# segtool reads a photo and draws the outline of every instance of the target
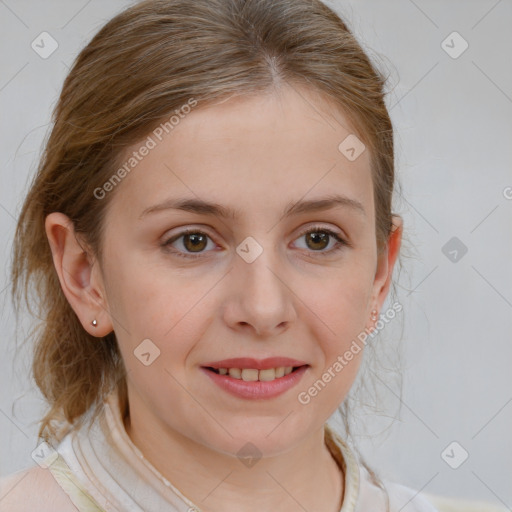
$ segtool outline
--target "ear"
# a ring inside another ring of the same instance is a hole
[[[403,219],[397,215],[393,215],[393,229],[388,239],[386,246],[382,252],[378,257],[377,266],[373,287],[372,297],[370,303],[370,310],[376,309],[380,313],[382,307],[388,293],[392,281],[392,277],[394,266],[400,251],[403,229]],[[368,316],[371,314],[369,310]]]
[[[45,229],[52,253],[53,260],[63,292],[85,330],[93,336],[102,337],[113,331],[113,326],[104,289],[104,285],[100,269],[92,255],[87,253],[84,244],[75,233],[72,221],[65,215],[59,212],[52,212],[45,218]],[[95,318],[98,326],[91,325]]]

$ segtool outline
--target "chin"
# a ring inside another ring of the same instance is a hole
[[[292,449],[301,439],[309,434],[305,425],[301,428],[291,422],[286,425],[289,420],[282,421],[285,415],[280,419],[265,417],[259,422],[254,418],[250,418],[250,425],[247,424],[247,418],[238,424],[226,421],[223,425],[226,430],[219,426],[216,435],[212,437],[212,432],[205,433],[204,444],[215,451],[239,458],[244,456],[253,457],[269,457],[281,455]]]

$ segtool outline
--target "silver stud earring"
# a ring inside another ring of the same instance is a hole
[[[91,322],[92,324],[92,325],[96,327],[97,325],[97,320],[95,319]]]
[[[371,318],[374,322],[377,318],[378,314],[377,309],[376,311],[375,309],[371,311]]]

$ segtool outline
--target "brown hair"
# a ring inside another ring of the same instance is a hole
[[[39,436],[48,441],[57,437],[53,421],[64,418],[70,423],[79,423],[82,415],[93,407],[97,414],[103,398],[116,385],[126,401],[125,371],[114,332],[99,340],[86,332],[63,294],[54,265],[44,226],[46,215],[57,210],[68,216],[97,259],[101,262],[102,232],[106,208],[116,191],[98,201],[93,191],[110,179],[126,147],[139,141],[172,112],[194,98],[200,106],[234,96],[271,92],[284,82],[306,87],[333,101],[348,118],[357,136],[370,151],[374,192],[377,245],[379,252],[384,249],[392,230],[392,197],[395,178],[392,124],[384,100],[385,77],[374,66],[346,25],[335,12],[318,0],[156,0],[142,2],[122,12],[109,21],[80,53],[66,79],[52,118],[53,127],[20,215],[13,247],[12,294],[18,305],[22,291],[30,312],[29,290],[31,283],[35,288],[40,325],[36,326],[33,365],[34,380],[51,407],[40,424]]]

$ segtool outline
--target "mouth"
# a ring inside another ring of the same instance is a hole
[[[280,366],[260,369],[252,368],[226,367],[204,366],[200,367],[201,371],[221,390],[232,396],[243,399],[258,400],[271,399],[283,394],[298,384],[310,366],[308,363],[296,366]]]
[[[302,365],[298,366],[283,366],[272,368],[263,369],[249,368],[229,368],[221,367],[217,368],[213,367],[202,367],[215,374],[224,376],[228,378],[239,380],[246,382],[270,382],[281,379],[297,371],[302,368],[308,367],[310,365]]]

